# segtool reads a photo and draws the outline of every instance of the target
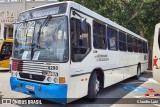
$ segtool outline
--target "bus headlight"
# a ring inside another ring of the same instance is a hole
[[[51,82],[52,80],[51,76],[50,78],[49,76],[47,79],[48,82]]]
[[[54,77],[56,78],[53,79],[56,84],[58,82],[58,78]]]

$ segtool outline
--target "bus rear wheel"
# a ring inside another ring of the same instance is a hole
[[[141,67],[139,65],[137,68],[137,72],[136,79],[139,79],[141,74]]]
[[[89,82],[88,89],[88,99],[91,101],[95,101],[97,97],[97,93],[98,93],[100,87],[100,83],[97,77],[97,73],[95,72],[94,71],[91,75]]]

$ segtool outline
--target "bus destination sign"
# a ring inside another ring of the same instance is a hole
[[[23,12],[19,14],[18,21],[22,21],[35,18],[42,17],[46,16],[51,15],[63,14],[66,13],[67,5],[67,3],[62,3],[60,4],[55,4],[44,7],[42,7],[38,8]]]

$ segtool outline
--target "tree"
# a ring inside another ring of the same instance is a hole
[[[150,49],[151,47],[153,42],[154,28],[156,23],[160,22],[160,0],[73,0],[76,2],[90,9],[115,22],[138,34],[147,39],[148,39],[150,45]],[[59,0],[62,1],[64,0]]]

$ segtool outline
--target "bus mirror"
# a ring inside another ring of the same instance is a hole
[[[86,26],[87,26],[86,23],[86,18],[82,18],[81,21],[81,29],[82,33],[86,33],[86,29],[87,31]]]

